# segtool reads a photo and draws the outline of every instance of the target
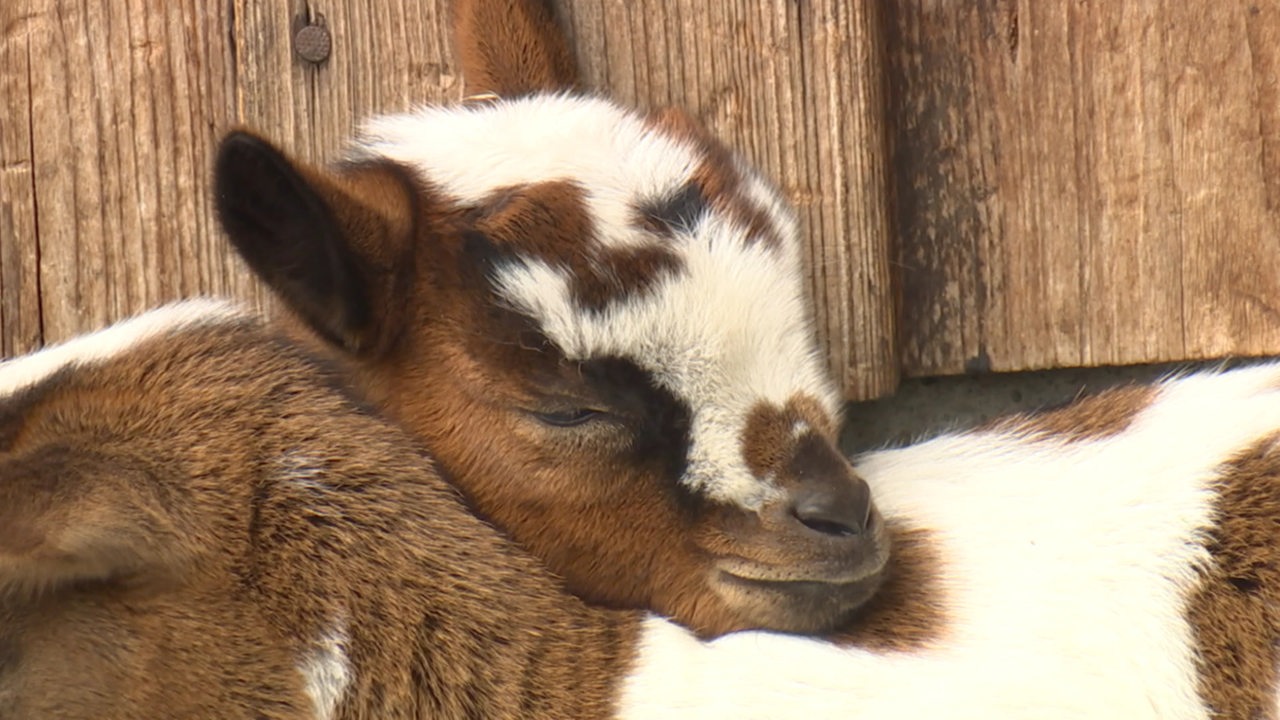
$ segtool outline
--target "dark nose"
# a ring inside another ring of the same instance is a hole
[[[854,477],[816,487],[803,487],[793,494],[792,514],[803,525],[816,532],[836,536],[851,536],[861,534],[867,527],[871,508],[870,491],[865,482],[859,478]]]
[[[867,529],[872,507],[871,492],[865,481],[856,475],[848,464],[830,444],[815,438],[816,442],[802,442],[792,462],[793,477],[797,484],[791,492],[791,515],[810,530],[827,535],[839,537],[859,535]]]

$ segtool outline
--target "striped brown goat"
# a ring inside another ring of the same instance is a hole
[[[637,632],[635,617],[592,610],[562,592],[558,581],[467,510],[416,445],[354,398],[327,368],[225,304],[197,300],[155,311],[102,332],[0,365],[0,716],[3,720],[190,718],[317,718],[608,717]]]
[[[387,413],[422,438],[476,508],[533,551],[583,597],[606,605],[657,609],[708,636],[747,627],[812,632],[835,628],[878,587],[889,544],[866,487],[835,447],[840,400],[816,345],[806,303],[797,222],[777,191],[681,111],[640,113],[579,92],[571,55],[545,4],[532,0],[475,0],[456,3],[458,45],[469,87],[488,98],[450,107],[429,107],[368,122],[343,163],[330,171],[307,167],[246,132],[226,137],[217,162],[217,203],[221,219],[238,251],[312,330],[347,357],[361,388]]]

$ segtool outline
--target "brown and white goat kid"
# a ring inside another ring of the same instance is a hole
[[[1154,387],[1112,391],[1061,410],[868,456],[858,463],[900,538],[891,579],[853,629],[833,642],[760,632],[737,633],[706,643],[669,621],[589,608],[561,591],[558,580],[467,510],[404,433],[371,415],[325,367],[225,305],[198,302],[162,309],[96,335],[0,365],[0,718],[274,718],[437,717],[808,718],[1250,718],[1276,716],[1280,591],[1280,364],[1185,377]]]
[[[470,513],[413,442],[350,396],[327,369],[225,304],[197,301],[162,309],[52,349],[0,364],[0,719],[284,718],[609,717],[632,654],[638,620],[634,614],[593,610],[565,594],[557,577]]]
[[[545,4],[532,0],[457,2],[458,43],[469,85],[499,98],[378,118],[368,123],[343,164],[331,172],[301,166],[256,137],[238,132],[224,140],[217,164],[218,215],[242,256],[316,332],[346,354],[362,389],[388,414],[421,437],[473,505],[548,563],[580,596],[611,606],[652,608],[709,635],[750,627],[814,633],[838,626],[877,589],[889,547],[865,485],[835,448],[840,401],[816,348],[805,299],[797,224],[779,193],[678,110],[643,114],[571,90],[578,83],[569,51]]]

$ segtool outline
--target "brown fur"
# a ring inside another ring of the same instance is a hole
[[[564,578],[570,589],[594,602],[616,607],[651,607],[678,617],[694,629],[711,634],[745,627],[729,607],[704,595],[704,555],[686,539],[706,521],[680,506],[664,484],[661,472],[637,460],[624,427],[605,426],[564,431],[543,426],[518,407],[537,407],[543,400],[515,381],[522,375],[502,375],[477,365],[448,338],[428,332],[408,336],[405,357],[453,346],[445,356],[452,382],[439,382],[415,361],[362,368],[363,375],[385,389],[375,399],[394,418],[421,435],[443,461],[479,513],[492,518]],[[414,386],[436,388],[430,395],[406,390]],[[572,366],[555,363],[551,367],[572,371]]]
[[[754,474],[761,477],[770,475],[785,476],[784,464],[794,455],[797,439],[792,434],[792,425],[799,421],[805,422],[818,433],[834,441],[835,421],[814,397],[801,395],[790,399],[785,407],[779,408],[767,402],[758,402],[749,413],[741,443],[746,464]]]
[[[0,400],[1,417],[20,411],[21,429],[0,455],[0,528],[24,528],[0,535],[0,718],[311,718],[297,666],[338,617],[344,620],[353,679],[336,717],[608,717],[638,633],[638,617],[592,610],[564,594],[542,567],[469,513],[421,452],[398,429],[370,415],[326,369],[252,324],[203,328],[145,343],[103,366],[56,375],[36,392]]]
[[[453,0],[453,21],[455,40],[468,94],[494,93],[503,97],[513,97],[541,91],[573,90],[578,83],[578,75],[572,53],[556,22],[549,3],[544,0]]]
[[[689,182],[671,194],[647,200],[638,204],[634,209],[635,216],[632,222],[636,226],[651,234],[673,240],[678,232],[691,232],[695,227],[697,222],[710,208],[698,184],[694,182]]]
[[[474,228],[496,244],[499,251],[540,259],[569,271],[574,300],[584,309],[601,310],[614,301],[641,296],[665,275],[680,271],[680,258],[665,247],[655,245],[606,250],[591,242],[597,233],[586,208],[584,189],[569,181],[552,180],[499,192],[480,211]]]
[[[1158,389],[1153,386],[1127,386],[1109,389],[1089,397],[1079,398],[1063,408],[1031,414],[1017,415],[997,420],[983,427],[982,431],[1001,432],[1047,438],[1070,443],[1103,439],[1122,433],[1154,399]]]
[[[948,623],[945,598],[940,580],[943,560],[938,554],[928,530],[906,527],[891,521],[888,526],[888,533],[893,550],[884,582],[871,600],[858,611],[856,618],[830,637],[834,642],[846,646],[886,652],[908,652],[925,648],[940,641],[946,631]]]
[[[1271,437],[1237,456],[1222,470],[1215,519],[1207,545],[1213,560],[1203,571],[1200,589],[1190,598],[1188,614],[1200,654],[1200,694],[1219,718],[1274,718],[1280,656],[1280,549],[1275,542],[1277,520],[1280,516],[1280,437]]]

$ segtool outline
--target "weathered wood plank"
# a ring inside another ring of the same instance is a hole
[[[212,219],[208,166],[217,135],[229,125],[231,69],[227,17],[198,1],[155,3],[141,0],[107,3],[90,0],[26,0],[23,36],[30,53],[28,109],[36,231],[5,239],[10,247],[38,248],[41,313],[45,342],[56,341],[167,300],[201,293],[230,294],[261,303],[262,292],[233,258]]]
[[[29,20],[21,3],[9,3],[0,7],[0,111],[0,356],[19,354],[37,347],[41,341],[39,290],[37,271],[35,193],[33,179],[30,98],[31,57],[28,36],[30,28]]]
[[[263,304],[263,293],[231,255],[212,218],[208,171],[216,138],[235,122],[259,127],[293,151],[318,162],[334,158],[360,118],[420,103],[455,99],[461,94],[442,0],[355,3],[321,0],[262,3],[236,0],[216,8],[193,1],[158,4],[141,0],[21,0],[21,24],[6,23],[4,55],[6,106],[30,122],[6,125],[3,137],[6,201],[0,260],[0,309],[8,352],[43,340],[57,340],[168,299],[198,293],[230,293]],[[851,397],[869,397],[890,390],[896,382],[888,265],[883,144],[874,17],[836,0],[798,5],[780,0],[709,4],[693,0],[617,3],[598,0],[573,0],[561,6],[590,84],[640,106],[684,104],[776,179],[798,206],[807,227],[818,322]],[[332,48],[321,62],[307,62],[294,52],[292,38],[306,24],[326,26]]]
[[[1276,143],[1280,129],[1276,66],[1280,59],[1280,7],[1273,3],[1226,2],[1044,3],[1027,0],[998,0],[975,4],[895,0],[886,5],[892,153],[903,294],[902,326],[904,373],[911,375],[1133,363],[1280,352],[1280,258]]]
[[[317,163],[335,160],[359,122],[370,115],[404,110],[421,103],[460,99],[463,86],[453,61],[444,0],[391,0],[374,3],[356,3],[339,0],[290,0],[286,3],[262,3],[251,0],[235,0],[235,35],[239,88],[236,113],[240,122],[260,129],[285,148]],[[331,41],[331,51],[321,63],[306,62],[293,51],[293,36],[308,24],[325,27]]]
[[[639,0],[624,3],[607,0],[574,0],[561,4],[588,85],[640,107],[684,106],[776,181],[798,209],[805,228],[817,322],[831,362],[850,399],[865,399],[891,392],[898,382],[890,262],[881,53],[876,4],[825,0],[802,3],[748,0],[708,3],[701,0]]]

